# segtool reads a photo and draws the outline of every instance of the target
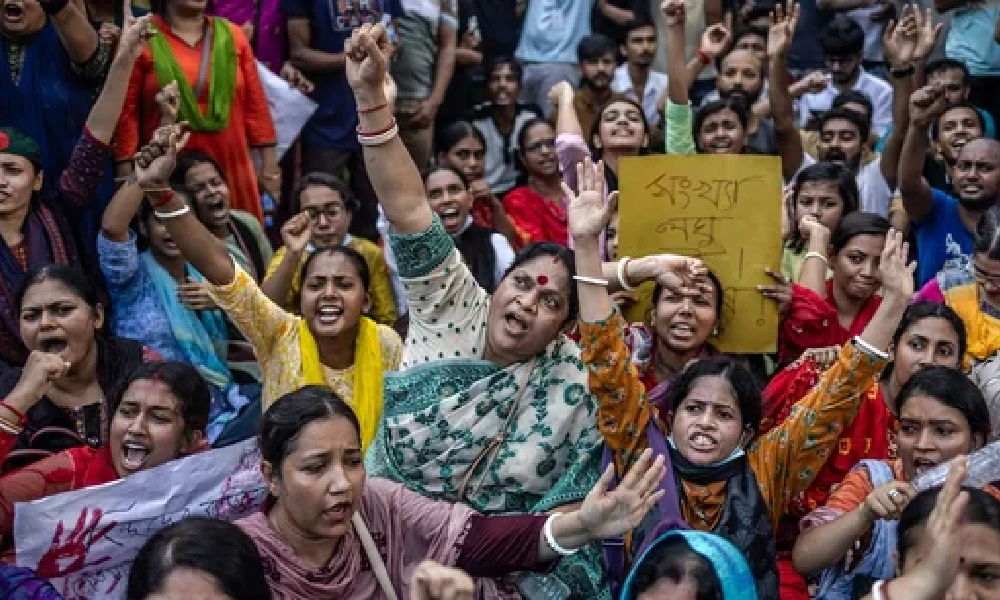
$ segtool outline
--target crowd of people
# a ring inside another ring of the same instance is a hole
[[[0,17],[0,595],[13,600],[58,600],[67,592],[48,569],[18,566],[18,510],[54,495],[103,485],[256,439],[266,501],[238,521],[191,516],[149,533],[117,592],[128,599],[377,599],[879,600],[1000,600],[1000,361],[1000,7],[986,2],[935,0],[932,6],[875,0],[182,0],[4,0]],[[639,225],[620,220],[622,163],[654,155],[776,155],[784,194],[751,199],[756,209],[782,215],[771,241],[782,257],[758,292],[780,315],[774,354],[731,354],[719,345],[720,330],[744,316],[723,310],[728,283],[695,256],[620,256],[619,242]],[[316,109],[291,144],[270,95],[278,84],[312,99]],[[625,318],[641,284],[652,288],[650,310],[640,322]],[[922,485],[921,474],[948,467],[943,485]]]

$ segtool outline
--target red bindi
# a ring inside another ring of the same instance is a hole
[[[548,277],[545,275],[541,275],[537,276],[537,281],[538,285],[545,285],[548,281]]]

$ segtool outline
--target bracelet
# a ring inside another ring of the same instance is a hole
[[[619,285],[623,291],[634,291],[636,287],[629,284],[627,274],[627,267],[632,258],[629,257],[624,257],[618,261],[617,268],[617,276]]]
[[[357,139],[362,146],[371,147],[375,147],[383,145],[399,135],[399,128],[394,118],[390,128],[386,131],[376,134],[365,134],[359,133]]]
[[[398,126],[398,124],[395,118],[393,118],[388,126],[382,129],[370,132],[363,132],[359,123],[356,131],[359,137],[372,137],[381,135],[386,133],[392,130]]]
[[[388,107],[388,103],[386,102],[369,108],[363,109],[359,108],[358,113],[360,115],[365,115],[373,113]]]
[[[22,427],[4,418],[0,417],[0,430],[1,430],[12,435],[19,435],[23,431]]]
[[[887,360],[890,358],[888,353],[877,348],[857,335],[854,339],[856,345],[862,349],[865,352],[882,360]]]
[[[556,517],[563,515],[557,512],[550,515],[544,525],[543,530],[544,538],[551,549],[559,555],[564,557],[573,555],[577,553],[579,549],[570,550],[563,547],[556,541],[552,531],[552,524]]]
[[[699,49],[696,52],[696,56],[700,62],[707,66],[711,64],[712,58],[706,53],[703,50]]]
[[[874,583],[872,590],[872,600],[888,600],[888,596],[886,592],[886,582],[883,580],[879,580]]]
[[[260,178],[271,181],[278,180],[281,176],[281,172],[271,172],[273,173],[262,174]]]
[[[803,258],[803,264],[807,260],[811,258],[817,258],[821,260],[828,268],[829,265],[828,258],[819,252],[811,251],[805,254]]]
[[[171,212],[166,213],[162,213],[158,211],[154,211],[154,214],[158,219],[163,220],[179,217],[186,214],[190,212],[190,207],[186,205],[181,208]]]
[[[167,204],[172,201],[175,197],[175,193],[172,189],[168,189],[158,198],[154,199],[150,199],[150,205],[154,210],[163,206]],[[160,191],[155,193],[161,193]]]
[[[594,285],[607,287],[610,283],[604,279],[582,276],[574,275],[573,279],[579,282]]]
[[[16,409],[4,400],[0,400],[0,407],[5,408],[13,414],[18,418],[21,424],[27,423],[27,417],[24,413]]]

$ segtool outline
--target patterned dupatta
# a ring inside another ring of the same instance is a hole
[[[72,243],[67,243],[55,214],[43,204],[35,203],[27,215],[23,228],[28,260],[28,270],[36,267],[54,263],[64,265],[79,264],[81,259]],[[6,355],[23,355],[21,362],[27,357],[27,351],[20,340],[18,310],[16,303],[16,295],[23,283],[26,272],[12,250],[4,243],[0,243],[0,316],[15,348],[7,348]]]
[[[596,424],[597,402],[587,389],[588,376],[577,345],[562,335],[531,363],[520,363],[504,368],[484,360],[440,360],[385,375],[384,418],[366,459],[369,476],[391,478],[430,498],[464,503],[485,514],[542,513],[583,499],[598,479],[602,440]],[[553,574],[581,598],[611,598],[603,580],[598,547],[592,546],[560,562]]]

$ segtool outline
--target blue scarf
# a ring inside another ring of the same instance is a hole
[[[745,558],[735,546],[720,535],[700,531],[675,529],[662,534],[640,556],[625,582],[622,600],[633,600],[638,597],[635,587],[636,575],[652,551],[664,541],[677,536],[683,537],[688,546],[710,564],[722,587],[722,597],[726,600],[758,600],[757,587],[754,576]]]
[[[218,357],[225,355],[228,338],[225,321],[221,311],[216,310],[195,312],[185,307],[178,299],[178,286],[176,281],[153,257],[150,252],[145,252],[140,255],[140,261],[148,273],[160,299],[160,303],[176,340],[182,351],[186,361],[195,366],[208,384],[227,393],[233,383],[232,376],[224,361]],[[205,279],[191,265],[186,265],[186,272],[192,281],[201,282]]]

